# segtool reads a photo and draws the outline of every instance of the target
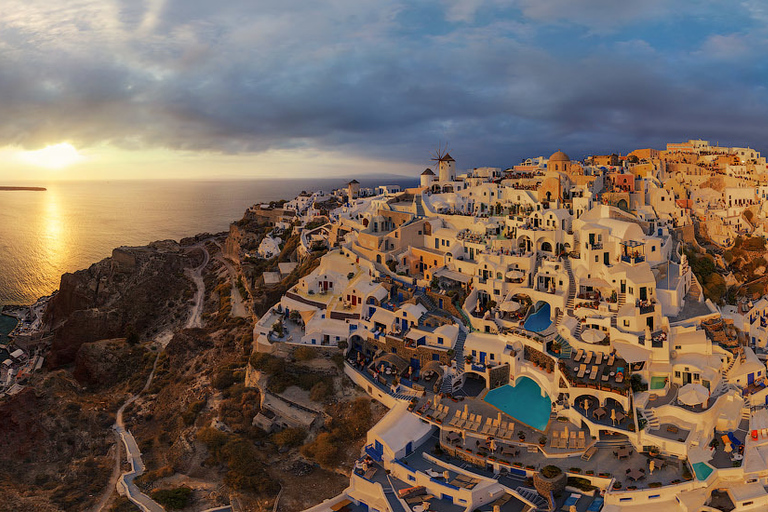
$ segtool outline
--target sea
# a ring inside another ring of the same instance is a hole
[[[23,184],[46,187],[47,191],[0,191],[0,305],[15,304],[30,304],[58,289],[62,274],[85,268],[109,256],[114,247],[145,245],[151,241],[167,239],[177,240],[200,233],[215,233],[228,230],[229,224],[240,219],[249,206],[267,201],[293,198],[302,191],[330,190],[345,186],[351,178],[271,179],[200,181],[169,180],[65,181]],[[362,187],[390,184],[413,187],[419,180],[401,176],[383,176],[358,178]]]

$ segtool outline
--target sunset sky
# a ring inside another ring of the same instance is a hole
[[[424,168],[438,143],[448,144],[460,170],[483,165],[508,167],[528,156],[548,155],[559,148],[578,159],[590,153],[617,152],[695,138],[765,150],[768,137],[768,6],[761,0],[730,1],[498,0],[415,1],[323,0],[302,1],[236,0],[82,0],[62,1],[4,0],[0,17],[0,181],[87,178],[227,178],[269,176],[321,176],[378,173],[414,174]]]

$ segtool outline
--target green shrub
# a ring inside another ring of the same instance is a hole
[[[163,489],[152,492],[152,498],[160,504],[169,509],[179,510],[187,507],[187,506],[193,490],[188,487],[180,487],[173,489]]]
[[[568,477],[567,481],[567,485],[574,487],[585,492],[589,492],[597,488],[591,484],[591,483],[588,479],[579,477]]]
[[[317,356],[316,350],[310,347],[305,347],[301,346],[303,347],[299,347],[294,351],[293,356],[297,361],[307,361],[315,359]]]
[[[272,435],[271,439],[273,443],[280,447],[291,447],[300,445],[306,437],[307,433],[303,428],[287,428]]]
[[[562,471],[559,467],[552,465],[548,465],[543,467],[540,472],[543,477],[548,478],[552,478],[556,477],[562,473]]]

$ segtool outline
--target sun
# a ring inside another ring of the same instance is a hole
[[[58,144],[50,145],[39,150],[21,152],[19,155],[22,160],[33,165],[50,169],[62,169],[74,164],[83,159],[75,147],[68,143],[60,143]]]

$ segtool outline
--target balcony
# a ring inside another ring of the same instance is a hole
[[[656,301],[654,300],[636,300],[636,307],[638,307],[641,315],[650,314],[655,311],[655,307]]]
[[[587,248],[591,250],[602,250],[603,248],[603,244],[602,242],[598,242],[596,243],[589,243],[587,244]]]
[[[634,264],[639,263],[645,261],[645,260],[644,256],[636,255],[637,256],[632,256],[622,255],[621,258],[622,261],[627,263]]]

